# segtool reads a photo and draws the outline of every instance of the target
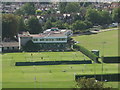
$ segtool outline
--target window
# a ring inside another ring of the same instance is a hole
[[[9,47],[7,47],[7,50],[9,50]]]
[[[14,47],[11,48],[14,50]]]
[[[38,41],[38,39],[33,39],[33,41]]]

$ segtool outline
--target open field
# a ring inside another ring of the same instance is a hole
[[[118,30],[114,30],[110,31],[102,32],[101,33],[89,35],[85,35],[73,37],[75,40],[79,42],[79,44],[90,50],[91,50],[95,49],[100,50],[100,56],[104,54],[106,56],[118,56]],[[102,43],[105,42],[104,44]]]
[[[32,53],[33,55],[31,56],[31,53],[6,53],[2,55],[2,65],[3,69],[2,73],[3,77],[2,76],[3,82],[3,88],[73,88],[75,87],[74,74],[102,74],[102,64],[89,64],[69,65],[56,65],[36,66],[14,66],[15,62],[19,61],[23,62],[24,61],[49,61],[72,60],[84,60],[84,56],[82,53],[78,52],[35,52],[37,53]],[[106,43],[104,46],[104,55],[107,56],[116,56],[118,55],[118,51],[117,32],[118,32],[116,29],[115,31],[111,31],[99,33],[99,34],[92,35],[88,35],[73,37],[77,40],[83,45],[90,50],[92,49],[96,49],[100,50],[100,53],[103,53],[103,47],[102,42],[106,41]],[[118,64],[103,64],[103,74],[108,73],[118,73]],[[107,81],[106,86],[111,86],[115,88],[119,87],[118,86],[118,82],[108,82]],[[89,58],[85,57],[86,60],[89,60]],[[40,58],[43,57],[43,59]]]

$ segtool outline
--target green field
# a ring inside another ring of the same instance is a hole
[[[100,64],[88,64],[68,65],[54,65],[36,66],[15,66],[15,62],[20,61],[44,61],[49,61],[72,60],[84,60],[84,56],[82,53],[78,52],[35,52],[37,53],[33,53],[32,52],[33,56],[31,56],[31,53],[6,53],[2,55],[2,76],[3,82],[2,80],[3,88],[74,88],[75,86],[74,74],[101,74],[102,72],[102,65]],[[74,39],[78,40],[80,43],[90,50],[93,49],[98,49],[102,53],[103,51],[101,42],[104,42],[106,39],[107,43],[104,46],[104,54],[107,56],[117,56],[118,49],[117,38],[117,30],[113,31],[111,31],[99,33],[100,34],[90,35],[78,36],[74,37]],[[103,64],[104,69],[103,73],[118,73],[118,64]],[[119,87],[117,82],[109,82],[105,84],[107,85],[105,86],[111,86],[115,88]],[[89,60],[89,58],[85,57],[86,60]],[[43,57],[43,59],[40,58]],[[65,71],[67,72],[62,72]],[[36,82],[35,80],[36,78]]]
[[[86,48],[90,50],[91,50],[95,49],[100,50],[100,55],[109,56],[118,56],[118,30],[113,30],[111,31],[103,32],[96,34],[89,35],[85,35],[74,37],[73,38],[77,41],[78,41],[80,45],[82,45]],[[104,44],[102,43],[105,42]]]

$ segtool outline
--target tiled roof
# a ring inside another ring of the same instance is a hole
[[[18,47],[19,46],[19,42],[2,42],[1,44],[0,42],[0,47]]]

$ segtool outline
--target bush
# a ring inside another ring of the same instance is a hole
[[[82,77],[84,78],[81,78],[77,80],[77,85],[76,83],[77,87],[80,87],[81,89],[82,90],[87,90],[85,89],[92,90],[97,90],[95,89],[100,90],[104,90],[105,86],[104,87],[104,82],[98,81],[94,78],[88,78]],[[107,90],[110,90],[110,88],[107,88]]]
[[[33,43],[31,39],[30,41],[27,42],[25,46],[22,47],[24,51],[38,51],[39,50],[39,46],[38,45]]]
[[[102,57],[102,61],[105,63],[120,63],[120,57],[116,57],[118,56],[114,57],[116,56],[112,57]]]
[[[76,49],[84,54],[91,59],[96,62],[100,62],[98,60],[98,56],[97,56],[82,46],[78,45],[73,45],[73,48]]]

